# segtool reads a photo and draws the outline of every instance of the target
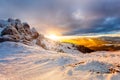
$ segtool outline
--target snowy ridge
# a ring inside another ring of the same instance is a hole
[[[90,50],[88,48],[81,46],[77,46],[72,44],[55,42],[46,38],[42,35],[38,33],[35,29],[30,29],[29,25],[25,23],[24,24],[20,21],[18,20],[8,19],[8,21],[0,21],[1,36],[0,39],[0,80],[119,80],[120,78],[120,51],[112,52],[103,52],[105,51],[97,52],[93,52],[89,54],[83,54],[82,51]],[[22,26],[15,25],[18,24]]]
[[[61,43],[57,42],[47,39],[43,38],[45,39],[41,40],[41,44],[39,44],[43,46],[42,47],[48,50],[50,50],[60,52],[73,53],[78,54],[82,52],[78,51],[76,47],[73,47],[74,45],[66,43]]]
[[[66,43],[56,42],[49,39],[45,37],[44,36],[44,35],[38,33],[36,29],[34,28],[31,29],[29,24],[27,23],[23,23],[18,19],[14,19],[16,20],[9,18],[8,20],[4,21],[0,21],[0,42],[9,41],[16,42],[20,42],[28,45],[33,44],[39,45],[40,46],[45,49],[50,50],[56,51],[59,52],[75,53],[82,53],[80,52],[89,53],[94,51],[86,47],[82,46],[76,46],[73,44]]]

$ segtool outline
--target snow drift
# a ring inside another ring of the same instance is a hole
[[[46,50],[36,45],[31,46],[23,44],[24,43],[14,42],[2,42],[4,43],[0,43],[0,80],[55,80],[53,79],[60,80],[119,80],[120,76],[120,61],[119,57],[120,57],[119,51],[117,52],[96,52],[89,54],[81,54],[83,53],[75,54],[63,53],[54,51]]]

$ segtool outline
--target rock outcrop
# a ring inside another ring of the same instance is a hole
[[[6,21],[2,20],[0,22],[0,42],[8,41],[19,42],[26,44],[31,44],[29,43],[34,42],[34,44],[36,44],[44,48],[44,49],[56,51],[61,52],[72,52],[77,53],[79,51],[84,53],[88,53],[93,51],[92,50],[86,47],[82,46],[77,46],[73,44],[58,42],[56,42],[45,37],[41,34],[39,34],[35,28],[33,28],[31,29],[29,24],[25,23],[22,23],[19,19],[15,19],[15,20],[10,18]]]
[[[4,30],[1,31],[1,36],[0,40],[1,42],[6,41],[17,41],[26,42],[34,40],[32,39],[37,39],[39,35],[39,34],[35,29],[35,28],[30,29],[30,27],[27,23],[23,23],[18,19],[15,20],[10,18],[8,20],[1,23],[0,24],[1,24],[0,27],[0,28]],[[3,23],[7,23],[7,25],[2,25],[2,23],[5,24]]]

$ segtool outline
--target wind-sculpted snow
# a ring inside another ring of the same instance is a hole
[[[27,23],[23,23],[18,19],[15,20],[10,18],[6,21],[2,20],[0,22],[0,80],[119,80],[120,78],[120,51],[114,52],[94,52],[90,49],[81,45],[79,46],[72,44],[68,43],[64,43],[53,41],[45,37],[41,34],[40,34],[33,28],[32,30],[30,27]],[[89,54],[83,54],[83,52],[86,53],[93,52]]]
[[[89,54],[81,54],[83,53],[77,54],[61,53],[59,52],[47,50],[44,49],[39,46],[35,45],[31,46],[16,42],[2,42],[4,43],[0,43],[0,56],[5,56],[0,58],[0,80],[119,80],[120,76],[120,51],[116,52],[96,52]]]

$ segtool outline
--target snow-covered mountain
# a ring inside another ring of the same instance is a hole
[[[120,78],[120,51],[114,52],[103,52],[105,51],[97,52],[93,52],[89,54],[84,54],[81,52],[91,52],[92,50],[83,46],[77,46],[72,44],[56,42],[46,38],[42,35],[38,33],[35,29],[31,29],[29,25],[27,23],[23,23],[19,20],[8,19],[7,21],[1,20],[0,23],[0,34],[1,32],[0,41],[0,80],[119,80]]]
[[[18,19],[15,20],[10,18],[9,19],[5,21],[3,20],[0,21],[0,42],[9,41],[15,42],[19,42],[30,45],[31,43],[31,45],[34,44],[38,45],[44,48],[44,49],[56,51],[61,52],[76,53],[84,52],[85,53],[93,52],[94,51],[86,47],[82,46],[78,46],[73,44],[67,43],[56,42],[45,37],[44,36],[44,35],[38,33],[35,28],[33,28],[31,29],[30,25],[26,23],[23,23]]]

